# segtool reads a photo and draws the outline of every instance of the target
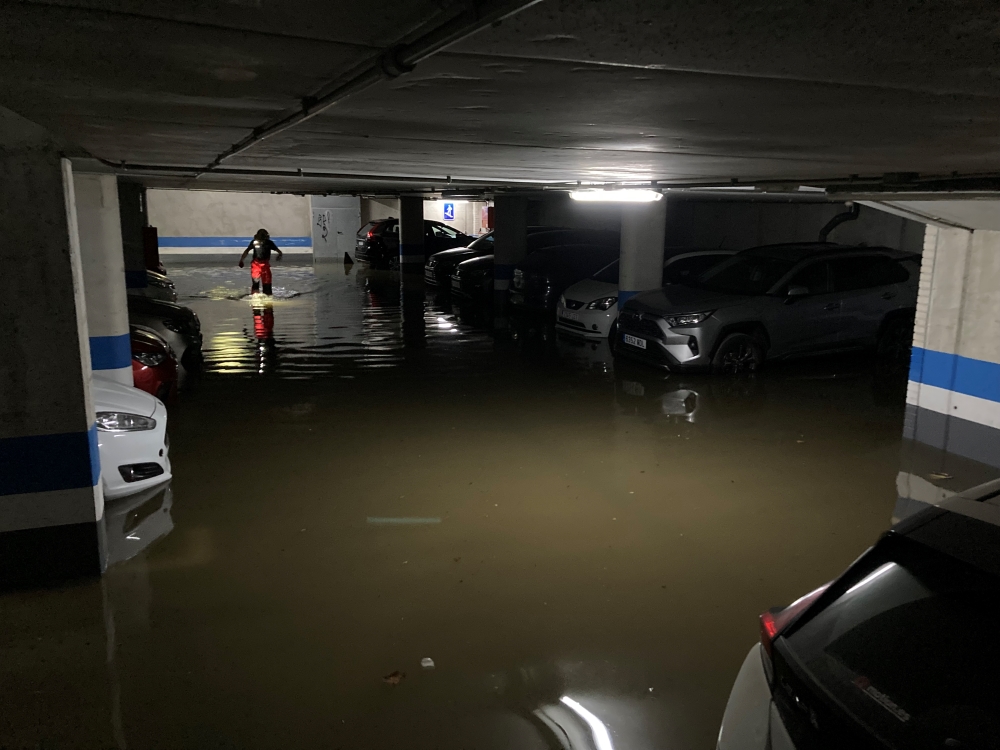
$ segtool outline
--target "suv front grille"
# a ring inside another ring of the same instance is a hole
[[[648,319],[637,313],[629,311],[622,311],[619,315],[618,322],[620,327],[643,335],[651,338],[662,339],[664,335],[663,331],[654,320]]]

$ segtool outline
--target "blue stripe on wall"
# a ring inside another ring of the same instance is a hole
[[[86,432],[8,438],[0,439],[0,496],[7,495],[93,487],[101,477],[96,425]]]
[[[914,347],[912,351],[909,380],[1000,403],[1000,364]]]
[[[159,247],[194,247],[198,248],[207,247],[245,248],[249,245],[253,238],[249,236],[245,237],[169,237],[159,236],[158,241]],[[271,237],[272,241],[280,248],[287,247],[312,247],[312,236],[291,236],[289,237]]]
[[[126,333],[118,336],[90,337],[91,366],[93,370],[100,370],[117,369],[131,366],[131,349],[130,334]]]

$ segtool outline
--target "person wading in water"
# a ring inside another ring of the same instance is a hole
[[[238,266],[243,269],[245,259],[252,250],[253,256],[251,266],[252,294],[258,293],[261,284],[263,284],[263,294],[272,295],[272,277],[270,263],[270,255],[272,251],[276,252],[278,261],[282,259],[283,253],[270,238],[269,234],[266,229],[261,228],[256,233],[253,239],[244,251],[239,261]]]

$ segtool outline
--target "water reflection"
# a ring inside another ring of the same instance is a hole
[[[164,485],[153,487],[139,493],[106,502],[104,522],[107,545],[107,561],[109,566],[129,560],[151,545],[155,541],[169,534],[174,527],[171,511],[174,502],[170,482]]]

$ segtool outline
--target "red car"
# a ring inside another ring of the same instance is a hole
[[[155,396],[165,402],[172,400],[176,394],[178,371],[176,358],[166,341],[152,330],[143,326],[132,325],[130,329],[133,378],[135,387]]]

